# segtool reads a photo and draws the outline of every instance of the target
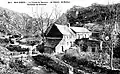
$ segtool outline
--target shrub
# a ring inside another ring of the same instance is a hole
[[[30,68],[24,65],[23,64],[21,60],[15,60],[15,62],[11,61],[13,62],[10,62],[9,66],[11,67],[9,68],[12,68],[16,71],[18,72],[25,73],[29,70],[30,70]]]

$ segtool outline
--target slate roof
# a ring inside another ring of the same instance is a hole
[[[54,25],[55,25],[60,32],[64,35],[70,35],[75,33],[66,25],[62,25],[55,24],[52,25],[47,29],[46,33],[47,35],[53,26]]]
[[[63,35],[67,35],[74,34],[72,30],[66,25],[61,25],[55,24],[59,30]]]
[[[89,33],[91,32],[87,29],[83,27],[70,27],[71,29],[77,33],[83,32],[81,33]]]

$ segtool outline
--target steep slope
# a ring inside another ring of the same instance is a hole
[[[10,10],[0,7],[0,31],[6,33],[6,34],[9,33],[13,33],[11,34],[17,33],[21,33],[21,31],[24,31],[25,27],[25,25],[28,19],[32,19],[31,18],[29,15],[22,13],[15,12],[11,10]]]

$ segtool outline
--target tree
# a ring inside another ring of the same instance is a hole
[[[37,12],[37,18],[36,21],[37,21],[36,23],[37,23],[38,29],[36,29],[41,32],[41,34],[43,39],[43,44],[45,40],[45,36],[44,33],[47,28],[51,26],[51,23],[55,23],[57,19],[59,19],[60,15],[61,15],[61,11],[60,10],[58,10],[58,6],[56,4],[55,7],[53,7],[53,9],[51,10],[51,13],[44,12],[41,7],[41,12],[40,13]],[[38,11],[38,10],[37,11]]]
[[[55,22],[55,23],[63,25],[68,24],[66,14],[64,12]]]
[[[113,8],[108,9],[111,10],[109,11],[114,10],[115,14],[114,16],[116,17],[114,18],[113,19],[112,23],[109,23],[109,25],[105,25],[104,28],[103,32],[104,31],[105,32],[106,29],[106,34],[107,32],[109,36],[109,40],[107,40],[106,41],[105,36],[106,38],[105,33],[103,34],[104,36],[104,38],[102,40],[107,43],[108,46],[110,51],[110,67],[113,71],[113,51],[116,46],[117,46],[118,42],[119,37],[118,39],[117,37],[120,33],[119,32],[118,19],[117,20],[118,16],[117,18],[118,13],[116,9],[115,11]],[[109,20],[111,20],[110,18]]]

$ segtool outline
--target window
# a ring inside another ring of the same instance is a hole
[[[70,43],[72,47],[72,42],[70,42]]]
[[[85,33],[85,37],[86,39],[86,35]]]
[[[78,39],[80,39],[80,34],[78,34]]]
[[[87,48],[88,48],[87,44],[82,44],[81,46],[83,51],[86,52],[87,52]]]
[[[64,52],[63,47],[62,45],[62,52]]]
[[[92,51],[93,52],[95,52],[95,48],[93,46]]]

